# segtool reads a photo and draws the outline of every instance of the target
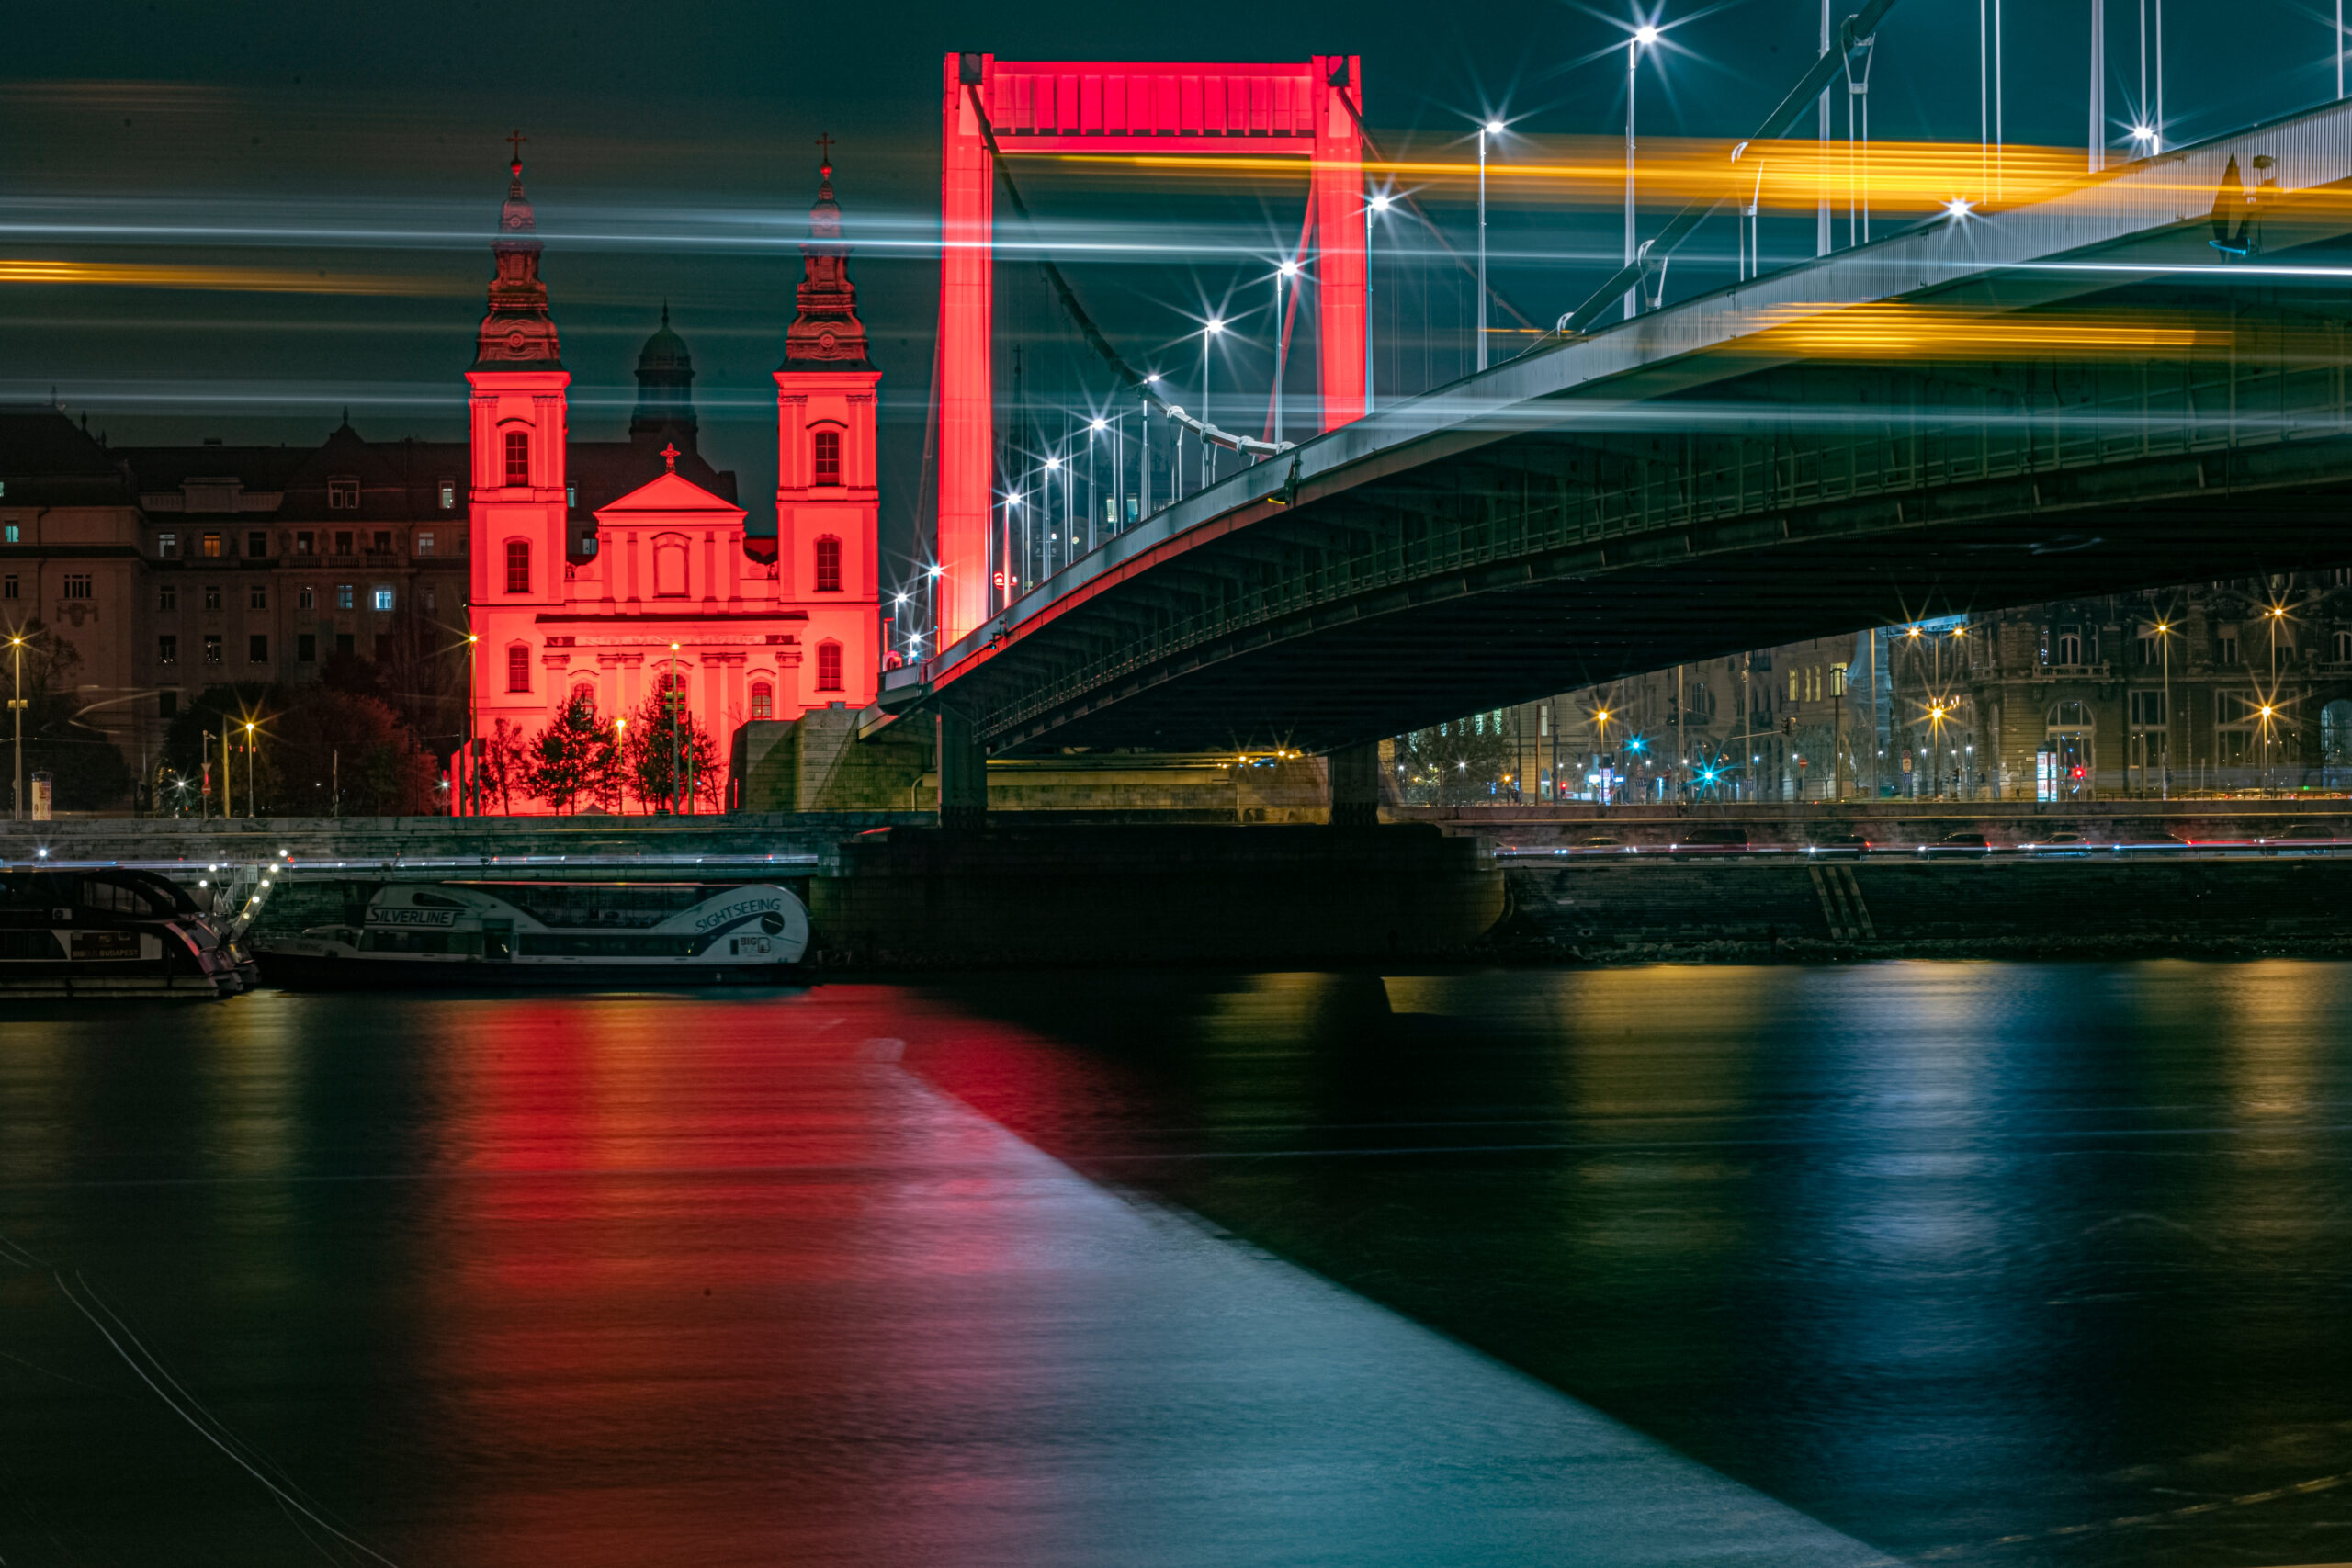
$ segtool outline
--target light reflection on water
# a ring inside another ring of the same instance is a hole
[[[1015,976],[784,994],[525,998],[251,997],[207,1010],[61,1010],[0,1022],[0,1235],[111,1303],[219,1419],[405,1561],[1084,1561],[1118,1519],[1175,1506],[1111,1478],[1070,1412],[1114,1424],[1102,1381],[1128,1362],[1214,1433],[1216,1406],[1179,1397],[1202,1352],[1169,1336],[1197,1301],[1101,1311],[1107,1216],[966,1105],[1118,1191],[1163,1200],[1515,1365],[1719,1470],[1884,1551],[1971,1562],[2332,1562],[2352,1557],[2333,1490],[2203,1507],[2352,1471],[2352,1348],[2340,1331],[2352,1269],[2351,968],[2169,964],[1348,975]],[[128,1379],[41,1267],[0,1269],[1,1554],[9,1563],[179,1553],[193,1533],[228,1561],[308,1560],[285,1515]],[[1227,1339],[1226,1383],[1278,1384],[1304,1351]],[[1271,1541],[1311,1556],[1311,1511],[1281,1489]],[[1143,1474],[1198,1472],[1180,1437],[1156,1433]],[[1244,1453],[1275,1427],[1235,1414],[1216,1447]],[[903,1067],[860,1049],[877,1036],[906,1040]],[[1144,1269],[1120,1287],[1148,1301],[1172,1278]],[[122,1517],[126,1477],[153,1526]]]

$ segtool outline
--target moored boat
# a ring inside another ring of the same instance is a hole
[[[236,994],[248,987],[250,966],[230,926],[203,909],[183,887],[156,872],[118,867],[0,872],[0,994],[52,997],[152,996],[208,1000]]]
[[[772,885],[694,882],[474,880],[381,886],[369,897],[356,921],[311,927],[295,935],[263,937],[255,946],[264,978],[288,987],[472,987],[741,984],[783,979],[800,963],[810,935],[805,906],[789,889]]]

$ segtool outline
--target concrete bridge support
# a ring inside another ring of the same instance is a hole
[[[1368,743],[1333,750],[1327,758],[1331,826],[1374,827],[1378,820],[1380,774],[1378,743]]]
[[[988,806],[987,752],[971,720],[944,708],[937,713],[936,754],[939,783],[939,819],[941,827],[979,827],[985,822]]]

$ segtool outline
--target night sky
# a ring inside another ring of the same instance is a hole
[[[119,442],[318,440],[347,408],[366,435],[457,438],[510,130],[520,127],[582,439],[618,435],[634,396],[633,358],[666,299],[695,357],[706,454],[738,471],[757,526],[770,512],[773,388],[821,132],[830,132],[884,397],[886,560],[913,549],[935,303],[936,159],[941,57],[956,48],[1036,60],[1297,60],[1317,51],[1362,54],[1368,120],[1391,156],[1472,159],[1464,132],[1483,113],[1508,114],[1521,155],[1539,156],[1574,135],[1623,135],[1624,8],[1513,1],[1439,6],[1380,0],[1256,6],[845,5],[293,4],[86,2],[12,29],[0,105],[6,262],[56,260],[139,268],[203,267],[198,288],[147,271],[126,282],[0,284],[0,399],[60,401]],[[1129,171],[1023,168],[1022,179],[1083,298],[1133,359],[1198,367],[1190,311],[1258,306],[1272,257],[1295,241],[1306,182],[1294,175],[1149,180]],[[2274,0],[2171,0],[2165,9],[2168,138],[2189,141],[2323,101],[2335,91],[2326,6]],[[1644,66],[1639,115],[1645,136],[1743,137],[1803,70],[1816,47],[1818,0],[1737,0],[1652,11],[1674,46]],[[1903,0],[1881,32],[1870,129],[1880,139],[1977,139],[1977,0]],[[1498,187],[1489,226],[1497,288],[1542,322],[1578,302],[1617,261],[1622,215]],[[2006,0],[2007,137],[2079,148],[2086,136],[2087,0]],[[1374,276],[1383,394],[1444,381],[1466,367],[1468,294],[1400,235]],[[1029,341],[1039,400],[1075,411],[1111,390],[1107,375],[1084,375],[1031,269],[999,253],[1001,355]],[[2136,110],[2139,0],[2109,0],[2109,114],[2120,133]],[[1675,296],[1729,280],[1730,227],[1713,221],[1675,263]],[[1220,378],[1266,397],[1267,357],[1246,316]],[[1458,247],[1476,243],[1466,181],[1419,192]],[[1769,253],[1810,253],[1810,221],[1768,226]]]

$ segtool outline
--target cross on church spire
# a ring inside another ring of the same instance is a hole
[[[515,163],[520,164],[520,145],[528,139],[518,130],[511,133],[508,139],[513,148],[513,158]]]
[[[821,133],[817,142],[820,149],[820,163],[823,174],[829,177],[831,171],[830,157],[830,148],[835,142],[829,133]]]
[[[665,458],[666,471],[674,473],[676,460],[680,453],[673,443],[668,443],[660,453]]]

